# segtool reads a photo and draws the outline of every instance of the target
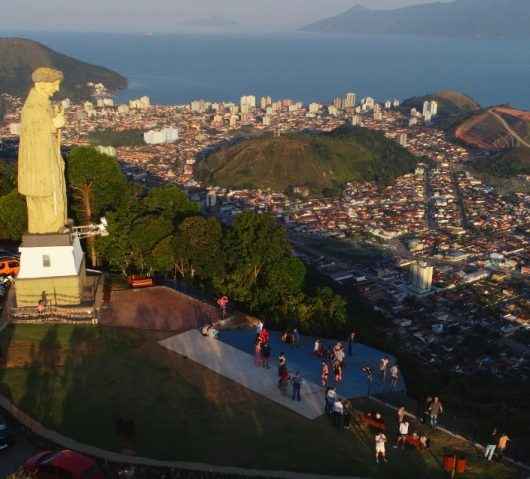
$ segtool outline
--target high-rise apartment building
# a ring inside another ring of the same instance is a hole
[[[346,108],[353,108],[356,104],[357,97],[355,93],[349,92],[350,93],[346,93],[343,103],[343,107]]]
[[[265,96],[260,98],[260,107],[262,110],[266,110],[266,108],[272,105],[272,98],[269,96]]]
[[[432,285],[433,272],[434,268],[425,262],[421,261],[416,261],[411,265],[410,276],[411,285],[411,289],[418,294],[424,294],[430,292]]]
[[[240,104],[242,111],[245,106],[250,110],[256,107],[256,97],[253,95],[245,95],[247,96],[242,96],[240,100]]]

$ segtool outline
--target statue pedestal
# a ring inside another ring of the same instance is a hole
[[[26,234],[19,249],[21,254],[20,261],[20,271],[15,281],[16,299],[17,307],[37,306],[38,302],[45,297],[48,305],[78,305],[82,303],[84,287],[86,281],[85,258],[78,238],[70,232],[59,234]]]

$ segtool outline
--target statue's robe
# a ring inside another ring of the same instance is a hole
[[[55,114],[51,100],[33,88],[28,95],[21,114],[21,126],[18,165],[18,192],[26,197],[28,216],[28,233],[33,234],[38,234],[62,232],[67,221],[67,210],[64,162],[60,153],[60,140],[53,122]]]

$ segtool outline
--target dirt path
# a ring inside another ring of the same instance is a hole
[[[489,113],[495,117],[503,126],[507,131],[513,137],[521,144],[529,148],[530,148],[530,144],[523,139],[518,133],[514,131],[506,121],[498,113],[493,110],[489,110]]]

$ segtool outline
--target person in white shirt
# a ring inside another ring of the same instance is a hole
[[[258,336],[262,331],[264,326],[264,323],[260,320],[258,320],[258,322],[256,326],[256,332]]]
[[[379,369],[381,374],[381,378],[384,383],[385,383],[388,370],[389,362],[389,358],[387,357],[382,357],[379,364]]]
[[[379,458],[382,457],[382,459],[386,462],[387,462],[386,455],[386,444],[387,440],[386,436],[382,431],[375,436],[375,444],[376,462],[379,463]]]
[[[409,429],[410,425],[407,419],[403,419],[399,425],[399,433],[397,443],[398,447],[400,444],[403,449],[405,446],[407,437],[409,433]]]
[[[334,417],[335,419],[335,423],[338,429],[342,431],[344,427],[344,407],[342,401],[339,399],[337,399],[334,404],[333,409]]]
[[[329,416],[330,415],[332,414],[334,410],[334,406],[336,399],[336,392],[335,388],[329,388],[327,391],[325,400],[326,402],[326,412]]]

